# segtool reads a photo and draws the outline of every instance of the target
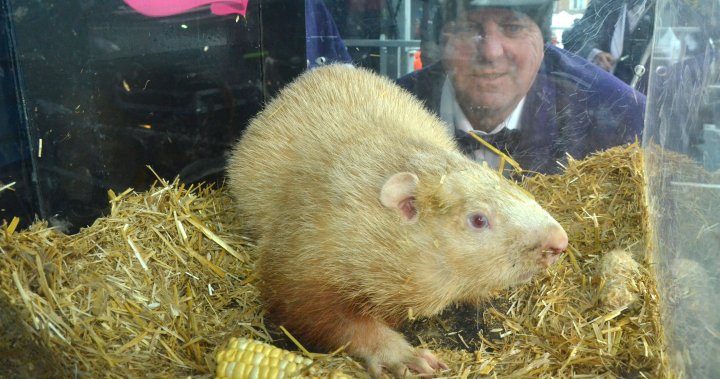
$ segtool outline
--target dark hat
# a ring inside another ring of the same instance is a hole
[[[439,16],[442,18],[440,25],[455,20],[458,16],[474,9],[483,8],[506,8],[526,15],[535,21],[542,32],[545,41],[549,41],[551,37],[551,32],[550,28],[552,20],[552,16],[555,0],[445,0],[443,10]]]

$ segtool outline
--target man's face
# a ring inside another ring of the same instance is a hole
[[[534,81],[543,57],[543,39],[541,31],[535,22],[526,15],[502,8],[486,8],[468,12],[466,16],[445,26],[444,33],[446,40],[443,53],[444,64],[453,81],[458,101],[466,112],[507,117],[526,94]]]

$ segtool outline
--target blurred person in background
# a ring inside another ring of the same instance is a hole
[[[717,39],[717,28],[712,28],[716,20],[712,13],[716,6],[709,2],[677,0],[657,2],[653,0],[592,0],[582,18],[562,36],[565,47],[608,71],[645,94],[650,95],[655,107],[648,117],[649,130],[645,134],[645,138],[669,149],[684,153],[700,161],[704,160],[704,123],[713,124],[714,120],[706,118],[713,106],[704,105],[708,86],[713,79],[709,74],[716,57],[712,33]],[[654,68],[653,87],[648,89],[648,74],[641,75],[650,69],[652,56]],[[657,35],[653,35],[657,13],[659,26]]]
[[[635,70],[638,65],[648,67],[650,49],[652,40],[655,16],[655,5],[654,0],[592,0],[584,13],[582,18],[575,23],[572,28],[563,33],[564,48],[581,56],[629,84],[643,93],[647,93],[647,76],[643,75],[644,69]]]

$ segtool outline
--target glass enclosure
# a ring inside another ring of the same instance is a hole
[[[276,92],[306,69],[336,61],[367,67],[394,80],[418,74],[403,86],[422,92],[418,85],[434,82],[443,91],[461,91],[462,81],[450,82],[444,76],[421,76],[437,67],[458,73],[463,65],[448,62],[448,46],[478,43],[457,18],[451,29],[441,23],[450,0],[315,0],[209,1],[195,7],[153,13],[150,1],[0,0],[3,15],[0,31],[0,219],[9,220],[18,215],[24,227],[39,218],[72,233],[108,211],[107,192],[148,188],[158,175],[165,178],[179,177],[187,183],[221,181],[227,152],[255,114]],[[519,164],[531,171],[554,173],[567,153],[580,160],[595,150],[586,146],[609,147],[632,139],[634,122],[641,129],[653,236],[646,257],[657,270],[660,296],[665,300],[663,319],[671,349],[667,352],[674,369],[688,377],[720,377],[720,224],[720,88],[718,54],[720,35],[719,2],[706,0],[647,0],[642,6],[653,11],[635,24],[647,28],[645,44],[635,52],[640,63],[631,65],[627,82],[640,92],[634,92],[616,82],[606,87],[585,54],[575,26],[582,27],[587,1],[552,1],[551,20],[541,26],[544,59],[533,85],[543,81],[551,84],[525,97],[518,109],[544,103],[542,111],[502,122],[528,127],[527,117],[533,117],[531,137],[491,141],[497,146],[517,146]],[[447,109],[437,93],[422,100],[444,120]],[[567,133],[562,147],[544,138],[547,125],[557,126],[552,133]],[[547,97],[569,91],[574,102],[547,104]],[[601,36],[602,29],[582,29],[581,36]],[[579,124],[590,121],[594,129],[585,137]],[[468,154],[480,154],[476,145],[462,145]],[[617,56],[615,76],[620,77],[619,66],[627,56]],[[605,96],[592,92],[602,86],[613,95]],[[557,120],[579,118],[564,128]],[[569,70],[567,75],[557,75],[558,67]],[[491,32],[484,28],[482,38],[489,40]],[[625,40],[626,47],[643,42]]]
[[[658,5],[649,86],[645,136],[643,145],[646,155],[646,171],[652,220],[655,226],[652,248],[658,275],[660,295],[664,302],[663,319],[670,346],[669,356],[672,368],[690,378],[710,378],[720,376],[720,333],[720,313],[717,308],[720,303],[720,266],[717,258],[720,251],[720,159],[720,131],[717,126],[720,119],[717,52],[713,42],[718,41],[718,2],[695,2],[690,9],[674,1],[660,1]]]

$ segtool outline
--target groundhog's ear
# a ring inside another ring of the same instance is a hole
[[[411,222],[417,220],[417,211],[415,201],[415,195],[418,182],[418,178],[415,174],[407,172],[402,172],[392,175],[384,184],[380,192],[380,201],[386,207],[399,210],[405,220]]]

